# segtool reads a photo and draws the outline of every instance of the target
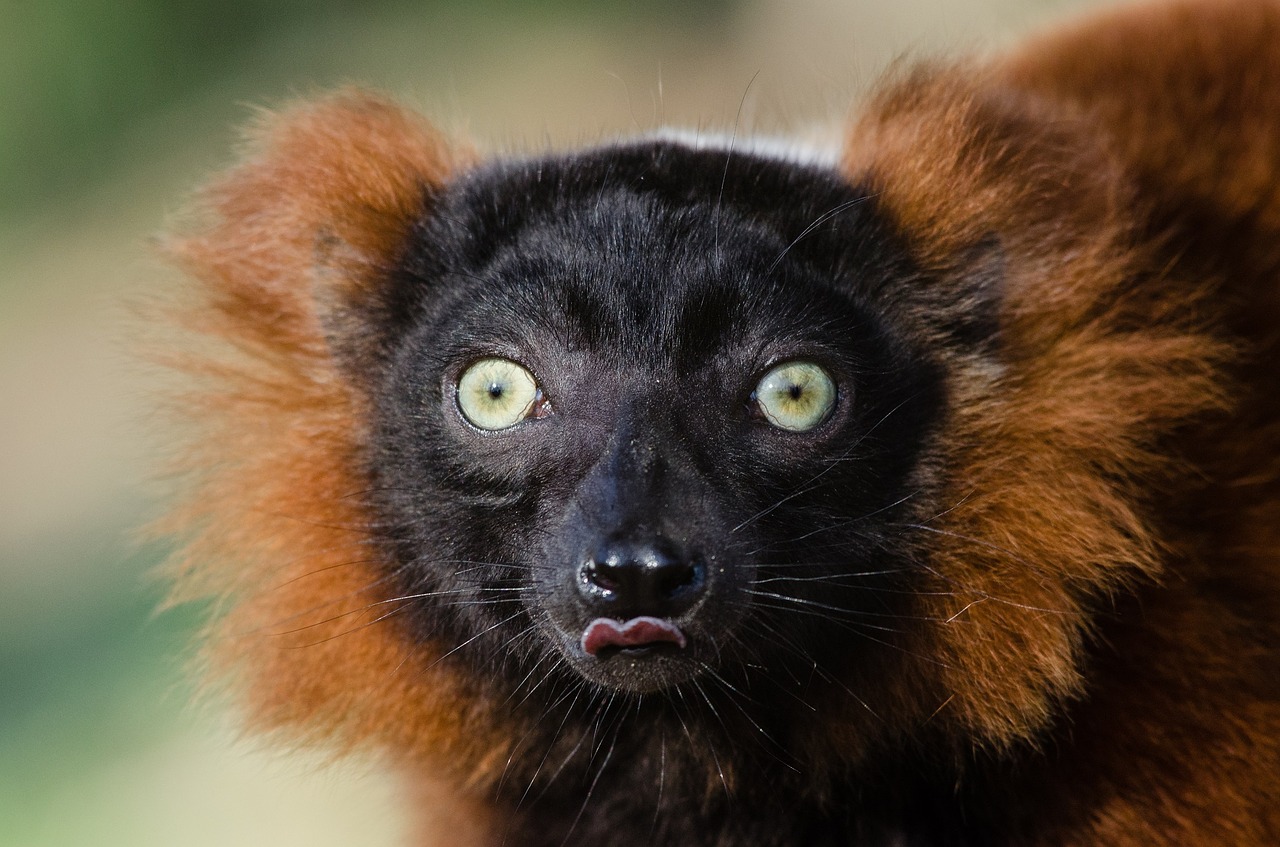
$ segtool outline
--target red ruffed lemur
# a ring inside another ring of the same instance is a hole
[[[179,320],[209,341],[177,358],[193,380],[183,402],[201,428],[183,456],[193,485],[164,526],[184,539],[176,560],[181,596],[222,596],[211,640],[211,672],[236,678],[252,727],[341,750],[379,751],[416,786],[422,843],[457,845],[1280,845],[1280,4],[1266,0],[1190,0],[1113,11],[989,61],[899,69],[867,100],[832,156],[660,134],[568,153],[487,159],[384,100],[352,91],[283,111],[255,129],[252,154],[203,193],[200,214],[165,247],[199,284]]]

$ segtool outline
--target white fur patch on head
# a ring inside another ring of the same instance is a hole
[[[798,164],[824,168],[835,168],[839,160],[840,150],[840,138],[837,128],[816,126],[794,137],[772,136],[755,136],[672,127],[664,127],[644,136],[659,141],[675,143],[697,151],[709,150],[714,151],[736,152]]]

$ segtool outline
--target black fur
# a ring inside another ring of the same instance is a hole
[[[933,796],[946,794],[945,771],[899,750],[892,759],[870,756],[865,772],[819,773],[806,725],[820,703],[856,708],[875,680],[890,674],[898,651],[894,622],[919,566],[912,541],[899,527],[930,506],[928,455],[947,406],[945,379],[900,305],[930,288],[869,195],[824,169],[655,141],[558,158],[490,164],[423,198],[425,212],[378,302],[348,320],[364,321],[358,365],[381,374],[370,396],[376,426],[368,462],[374,508],[389,530],[388,565],[406,597],[416,632],[460,646],[443,661],[463,663],[531,727],[513,757],[500,793],[519,813],[510,844],[829,844],[922,837],[941,822]],[[638,657],[585,655],[577,640],[589,617],[575,586],[580,563],[595,545],[621,536],[645,543],[662,538],[705,571],[704,593],[677,614],[690,645]],[[489,355],[516,360],[534,373],[553,411],[498,433],[468,426],[455,404],[454,385],[466,365]],[[751,392],[769,366],[796,358],[819,363],[838,383],[838,401],[830,418],[809,433],[772,428],[752,407]],[[974,323],[938,329],[983,356],[991,352],[995,316],[965,304]],[[977,279],[977,297],[999,280]],[[893,783],[892,803],[875,788]]]

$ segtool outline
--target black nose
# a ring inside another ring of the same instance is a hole
[[[579,569],[578,587],[581,594],[594,609],[602,614],[621,617],[647,615],[658,617],[673,617],[688,609],[706,589],[706,568],[699,557],[679,554],[670,544],[660,542],[613,541],[600,545]]]

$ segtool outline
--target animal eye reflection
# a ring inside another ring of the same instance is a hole
[[[758,383],[752,397],[758,409],[772,426],[788,431],[801,432],[811,430],[826,420],[834,407],[837,393],[834,381],[824,369],[814,363],[798,361],[780,364],[768,371]]]
[[[480,430],[495,431],[507,429],[532,416],[536,416],[544,403],[541,390],[531,372],[517,363],[503,358],[486,358],[475,362],[462,373],[457,386],[457,405],[465,419]]]

